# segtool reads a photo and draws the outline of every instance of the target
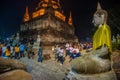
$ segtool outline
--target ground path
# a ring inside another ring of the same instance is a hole
[[[60,63],[56,61],[51,59],[46,61],[41,62],[43,63],[37,62],[37,59],[28,59],[26,56],[25,58],[21,58],[21,61],[24,62],[27,68],[28,72],[32,75],[33,79],[34,80],[63,80],[64,77],[65,79],[65,73],[67,73],[68,66],[64,65],[65,64],[61,65],[60,64]]]

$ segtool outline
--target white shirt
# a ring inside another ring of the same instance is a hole
[[[62,50],[61,48],[60,51],[59,56],[63,56],[64,52],[63,48]]]
[[[72,54],[73,50],[73,47],[70,47],[70,51]]]
[[[67,51],[68,49],[69,51],[70,46],[67,42],[65,46]]]

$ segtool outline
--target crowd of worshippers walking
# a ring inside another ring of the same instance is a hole
[[[61,65],[64,63],[66,55],[67,56],[71,57],[70,58],[70,60],[74,59],[81,56],[82,55],[81,52],[82,50],[86,50],[92,48],[92,43],[77,43],[75,44],[71,43],[67,43],[63,45],[61,45],[55,44],[55,45],[51,47],[52,53],[54,56],[54,60],[58,62],[60,62]],[[28,57],[28,59],[35,59],[35,55],[36,53],[34,53],[33,48],[33,43],[32,45],[29,41],[27,44],[22,44],[24,43],[18,44],[20,45],[17,44],[13,46],[13,45],[9,43],[5,43],[4,41],[4,43],[0,42],[0,56],[4,58],[11,58],[17,60],[18,60],[23,57]],[[43,53],[44,48],[40,45],[38,52],[37,51],[37,56],[38,62],[42,62],[44,60]]]
[[[60,62],[61,66],[64,62],[65,61],[65,57],[69,56],[70,60],[71,62],[71,60],[81,56],[82,54],[81,55],[82,50],[90,50],[92,47],[92,43],[74,43],[76,44],[70,43],[66,43],[65,45],[61,45],[60,47],[60,45],[56,45],[52,47],[52,50],[55,56],[55,60],[59,62]]]

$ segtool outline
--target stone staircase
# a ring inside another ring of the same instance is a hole
[[[64,65],[60,65],[60,63],[55,61],[52,59],[45,61],[41,62],[43,63],[37,62],[37,59],[28,59],[26,56],[25,58],[21,58],[21,61],[24,62],[25,66],[26,64],[27,70],[32,76],[33,78],[33,80],[63,80],[63,77],[64,79],[66,75],[64,74],[67,73],[67,69],[68,67]]]

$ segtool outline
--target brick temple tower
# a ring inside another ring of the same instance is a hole
[[[67,22],[66,20],[66,16],[64,14],[62,8],[61,10],[60,1],[58,0],[40,0],[40,1],[35,9],[30,16],[29,11],[28,7],[29,8],[27,5],[26,10],[23,20],[23,21],[20,27],[20,30],[21,38],[28,38],[26,39],[33,38],[35,40],[37,39],[37,35],[40,35],[41,41],[42,44],[43,42],[43,45],[49,45],[55,43],[59,43],[74,42],[78,42],[78,40],[74,33],[74,28],[72,24],[72,12],[70,12],[70,16]]]

